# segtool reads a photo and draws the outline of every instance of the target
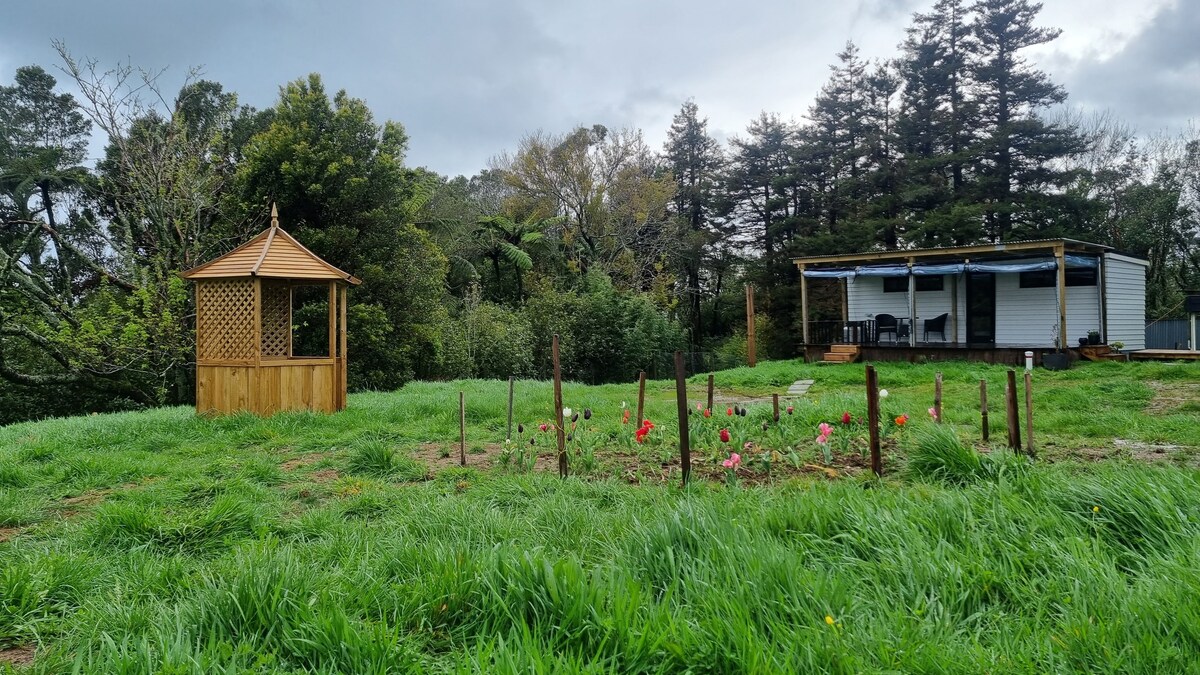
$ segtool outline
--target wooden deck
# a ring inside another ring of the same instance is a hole
[[[1045,347],[989,346],[975,345],[919,344],[915,346],[899,345],[859,345],[858,361],[869,362],[901,361],[916,362],[961,360],[1020,366],[1024,366],[1024,351],[1033,351],[1035,365],[1041,366],[1043,353],[1055,352],[1055,348]],[[834,351],[833,344],[812,344],[804,348],[805,359],[811,363],[827,360],[826,353]],[[1072,361],[1079,360],[1078,350],[1068,349]]]
[[[1139,360],[1200,360],[1200,351],[1192,350],[1160,349],[1144,349],[1131,352],[1128,354],[1132,359]]]

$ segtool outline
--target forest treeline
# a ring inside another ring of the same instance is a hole
[[[547,376],[550,334],[562,333],[565,377],[594,382],[631,379],[677,348],[738,358],[744,347],[744,283],[756,286],[760,353],[788,357],[798,346],[796,256],[1064,236],[1097,242],[1149,259],[1148,313],[1153,319],[1177,313],[1184,289],[1200,287],[1200,134],[1147,137],[1110,116],[1071,114],[1065,90],[1027,60],[1028,49],[1054,40],[1059,31],[1037,25],[1039,5],[1025,0],[941,0],[913,18],[893,59],[867,61],[852,43],[836,56],[827,81],[808,110],[762,113],[726,143],[713,138],[697,101],[683,102],[660,147],[650,147],[640,130],[595,125],[528,134],[472,177],[449,177],[404,164],[408,138],[400,122],[376,120],[366,102],[343,91],[330,94],[317,73],[284,85],[273,108],[254,110],[216,81],[192,77],[173,97],[160,91],[155,73],[76,58],[59,43],[60,63],[19,68],[10,84],[0,86],[0,424],[40,416],[189,402],[194,394],[194,308],[191,290],[177,273],[227,251],[266,226],[270,203],[277,203],[283,225],[313,251],[364,280],[349,296],[350,384],[353,389],[392,389],[413,378]],[[315,299],[296,307],[297,344],[311,342],[325,308]],[[91,138],[104,141],[103,156],[91,167],[83,165]],[[815,314],[836,312],[832,298],[817,298]],[[78,96],[64,93],[52,72],[68,79]]]

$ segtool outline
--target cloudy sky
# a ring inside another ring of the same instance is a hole
[[[565,131],[578,124],[641,127],[652,144],[659,145],[674,113],[685,99],[694,97],[718,138],[736,134],[762,109],[801,118],[845,40],[855,40],[866,57],[893,57],[911,12],[926,10],[933,0],[611,0],[584,2],[565,0],[341,0],[40,0],[16,11],[17,0],[0,0],[0,82],[10,82],[15,68],[28,64],[55,65],[51,40],[62,39],[73,53],[111,64],[123,59],[147,68],[168,67],[167,82],[173,90],[191,65],[238,93],[242,102],[264,108],[274,103],[280,84],[319,71],[330,90],[341,88],[367,101],[377,117],[402,121],[412,137],[409,163],[449,174],[472,174],[530,130]],[[1071,104],[1087,111],[1108,110],[1145,133],[1181,129],[1200,114],[1200,0],[1045,0],[1041,24],[1063,28],[1063,36],[1030,56],[1069,90]]]

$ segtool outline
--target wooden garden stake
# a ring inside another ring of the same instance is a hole
[[[679,435],[682,480],[684,485],[688,483],[691,471],[691,466],[688,423],[688,411],[686,380],[686,373],[682,351],[676,351],[674,357]]]
[[[508,391],[508,403],[507,426],[507,440],[511,440],[512,431],[513,411],[514,389],[514,376],[510,376],[508,382],[509,386]]]
[[[935,376],[935,399],[934,404],[936,423],[942,423],[943,377],[941,372],[937,372]]]
[[[987,384],[985,379],[981,379],[979,388],[980,390],[980,407],[982,434],[982,440],[986,442],[989,440],[989,424],[988,413],[987,390]]]
[[[877,375],[873,366],[867,365],[866,371],[867,407],[869,434],[869,442],[871,461],[871,467],[876,476],[882,476],[882,462],[880,444],[879,421],[879,403]]]
[[[1021,449],[1019,415],[1017,397],[1015,371],[1010,369],[1007,374],[1006,395],[1007,428],[1008,434],[1008,447],[1017,451]]]
[[[779,395],[776,393],[772,394],[773,410],[773,421],[778,422],[780,418],[779,405]]]
[[[463,391],[460,391],[459,399],[460,405],[460,465],[466,467],[466,445],[465,422],[465,396]]]
[[[639,376],[639,384],[637,406],[637,425],[639,429],[643,423],[644,403],[644,399],[646,380],[646,371],[640,371]]]
[[[1026,446],[1028,454],[1032,457],[1036,457],[1036,451],[1034,441],[1033,416],[1032,380],[1030,371],[1025,371],[1024,375],[1025,395],[1025,404]]]
[[[707,384],[707,409],[712,410],[714,406],[714,374],[709,374]]]
[[[554,333],[552,346],[554,404],[555,408],[554,415],[557,441],[559,472],[561,477],[565,478],[568,474],[568,460],[566,452],[566,446],[564,425],[559,340],[559,335]]]

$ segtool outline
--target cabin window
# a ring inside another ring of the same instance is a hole
[[[1019,279],[1020,288],[1036,288],[1057,287],[1057,270],[1043,270],[1042,271],[1022,272]],[[1097,286],[1097,270],[1093,268],[1078,268],[1066,270],[1066,287],[1091,286]]]
[[[944,276],[934,276],[922,275],[915,277],[915,288],[917,292],[934,291],[942,291],[944,288]],[[908,289],[908,277],[883,277],[883,289],[885,293],[907,293]]]

